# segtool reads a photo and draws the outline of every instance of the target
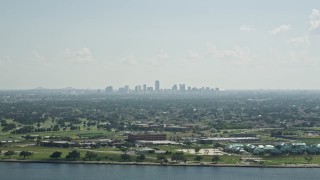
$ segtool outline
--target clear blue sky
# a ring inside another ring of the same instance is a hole
[[[134,1],[80,0],[0,0],[0,89],[20,89],[40,87],[53,88],[73,87],[78,88],[103,88],[108,85],[121,86],[128,84],[132,89],[134,85],[146,83],[151,86],[158,79],[163,87],[169,88],[174,84],[184,83],[188,86],[208,86],[226,89],[320,89],[320,0],[271,0],[267,1],[247,0],[226,0],[222,1],[212,0],[191,1],[185,0],[138,0]]]

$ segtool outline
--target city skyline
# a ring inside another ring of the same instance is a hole
[[[320,50],[320,1],[291,1],[287,0],[279,1],[273,0],[260,2],[252,0],[232,1],[205,0],[200,2],[186,0],[168,1],[149,1],[145,0],[135,1],[110,1],[100,0],[90,1],[80,0],[76,2],[60,0],[53,1],[31,0],[29,1],[1,1],[0,56],[0,89],[29,89],[37,87],[56,88],[72,87],[86,89],[104,88],[104,84],[112,84],[116,87],[126,85],[133,86],[142,82],[153,84],[155,79],[161,80],[161,86],[169,88],[176,82],[181,82],[199,87],[213,85],[227,89],[320,89]]]
[[[167,88],[165,87],[161,88],[159,80],[155,80],[154,85],[155,86],[148,86],[148,84],[138,85],[136,85],[132,88],[131,89],[129,85],[120,86],[117,88],[113,87],[112,85],[108,85],[105,89],[106,92],[109,93],[115,92],[126,93],[132,92],[141,93],[149,93],[153,92],[157,93],[162,92],[169,92],[167,91],[174,92],[189,92],[194,91],[192,92],[199,91],[218,91],[221,89],[218,87],[213,87],[207,86],[197,87],[189,85],[187,87],[186,84],[180,83],[182,84],[173,84],[171,88]]]
[[[112,92],[123,91],[123,90],[132,92],[137,91],[145,92],[149,91],[158,92],[171,90],[169,91],[181,91],[202,90],[208,90],[208,88],[214,90],[227,90],[225,89],[220,89],[220,87],[211,85],[199,86],[195,86],[191,84],[186,84],[181,82],[179,83],[174,83],[170,86],[169,87],[165,87],[161,86],[161,84],[159,80],[155,80],[153,84],[142,83],[134,85],[130,85],[126,84],[118,86],[115,86],[111,84],[107,84],[104,88],[102,84],[100,88],[82,88],[67,86],[69,87],[55,88],[50,88],[39,86],[41,87],[37,87],[22,89],[6,89],[9,90],[57,90],[70,89],[86,90],[84,89],[91,90],[104,90],[110,92]],[[5,89],[0,89],[0,91],[3,90],[7,90]]]

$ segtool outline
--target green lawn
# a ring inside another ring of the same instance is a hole
[[[65,156],[75,148],[65,148],[43,147],[35,146],[33,147],[0,147],[1,151],[4,152],[8,150],[12,150],[16,152],[17,153],[10,158],[12,159],[16,159],[21,160],[24,158],[19,156],[19,152],[22,151],[28,151],[33,152],[33,156],[28,158],[28,159],[33,160],[52,160],[48,157],[54,152],[57,151],[62,152],[62,158],[59,160],[65,160]],[[91,160],[100,160],[117,161],[121,161],[120,156],[120,151],[117,152],[114,148],[111,152],[110,149],[105,149],[105,151],[101,151],[100,149],[96,151],[94,151],[94,153],[98,154],[98,158]],[[85,149],[77,149],[80,153],[81,157],[80,160],[83,160],[87,151],[89,150]],[[9,159],[9,157],[3,155],[3,153],[0,155],[0,159]]]
[[[273,164],[277,165],[286,164],[305,164],[309,163],[305,160],[304,155],[297,155],[295,156],[273,156],[263,157],[264,161],[265,159],[265,164]],[[312,161],[310,161],[310,164],[320,164],[320,156],[318,155],[314,155],[316,156],[310,156],[312,157]]]
[[[75,149],[75,148],[59,148],[52,147],[30,146],[26,147],[0,147],[1,152],[0,159],[4,160],[10,158],[2,154],[8,150],[13,150],[17,153],[11,157],[11,159],[16,159],[20,160],[24,159],[17,154],[21,151],[28,151],[33,152],[33,156],[27,159],[34,160],[50,160],[49,156],[56,151],[62,152],[62,156],[61,160],[65,160],[65,156],[70,152]],[[123,161],[120,156],[121,152],[118,148],[108,148],[86,149],[82,149],[76,148],[76,149],[80,152],[81,156],[80,160],[84,160],[84,157],[87,151],[92,151],[98,155],[98,157],[91,160],[119,162]],[[305,159],[303,155],[299,155],[295,156],[268,156],[262,157],[265,165],[270,165],[297,164],[306,164],[308,163]],[[216,163],[221,164],[236,164],[240,163],[240,156],[231,155],[222,155],[224,156],[219,156],[220,160]],[[157,162],[157,154],[146,154],[145,162]],[[206,155],[202,155],[203,160],[202,158],[201,162],[205,162],[207,163],[212,162],[212,156]],[[320,164],[320,155],[316,156],[312,156],[311,164]],[[197,162],[194,160],[197,155],[185,154],[186,159],[190,162]],[[169,150],[167,146],[159,146],[158,148],[162,150],[167,149]],[[131,161],[135,161],[136,155],[131,155]],[[170,161],[171,159],[171,154],[166,155],[166,158]],[[174,152],[178,149],[173,149],[173,147],[169,148]]]
[[[4,151],[12,150],[17,153],[10,158],[13,159],[23,160],[23,158],[18,155],[20,151],[28,151],[33,152],[33,156],[26,158],[32,160],[52,160],[48,157],[54,152],[57,151],[62,152],[62,158],[59,160],[65,160],[65,156],[70,152],[76,148],[61,148],[49,147],[31,146],[26,147],[1,147],[2,155],[0,155],[0,159],[4,160],[5,159],[9,159],[9,157],[3,155]],[[92,151],[98,155],[98,157],[92,160],[119,162],[123,161],[120,156],[121,152],[116,148],[109,148],[87,149],[77,149],[81,156],[80,160],[84,160],[85,155],[87,151]],[[239,156],[220,156],[218,163],[229,164],[237,164],[240,160]],[[146,154],[145,162],[159,162],[157,159],[157,154]],[[194,157],[195,159],[196,155],[185,154],[185,156],[188,161],[195,162]],[[203,158],[200,162],[212,162],[212,156],[206,156],[202,156]],[[131,162],[135,161],[136,155],[131,155]],[[165,155],[168,160],[171,161],[171,154]]]

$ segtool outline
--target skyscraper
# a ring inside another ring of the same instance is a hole
[[[142,90],[141,85],[137,85],[136,87],[135,85],[135,91],[136,93],[140,93]]]
[[[156,80],[155,83],[155,91],[158,92],[160,91],[160,84],[159,80]]]
[[[125,93],[129,93],[129,86],[127,85],[124,86],[124,91]]]
[[[174,84],[172,88],[172,91],[177,91],[178,89],[176,84]]]
[[[143,91],[146,92],[147,90],[147,85],[145,83],[143,86]]]
[[[185,84],[180,84],[180,89],[179,87],[180,92],[184,92],[185,90]]]
[[[113,91],[113,87],[111,86],[109,86],[105,88],[105,92],[108,93],[112,93]]]

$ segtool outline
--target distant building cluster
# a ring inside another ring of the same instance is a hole
[[[209,87],[203,87],[197,88],[199,87],[194,87],[188,86],[188,87],[184,84],[178,84],[180,85],[174,84],[171,89],[165,89],[167,88],[161,89],[159,80],[156,80],[154,86],[148,86],[145,84],[141,85],[137,85],[132,89],[130,89],[128,85],[126,85],[117,89],[114,89],[113,86],[108,86],[105,88],[105,92],[108,93],[114,93],[127,94],[131,93],[142,94],[161,93],[186,93],[201,92],[206,93],[219,92],[219,88],[217,87],[213,88]]]

